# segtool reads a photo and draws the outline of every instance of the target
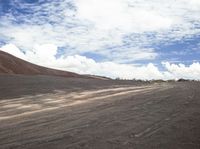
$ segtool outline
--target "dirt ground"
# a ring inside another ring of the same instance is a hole
[[[132,81],[111,81],[80,79],[65,79],[57,77],[35,76],[37,77],[13,76],[0,76],[0,148],[3,149],[102,149],[200,149],[200,83],[194,82],[158,83],[140,83]]]

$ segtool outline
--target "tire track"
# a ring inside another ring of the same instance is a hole
[[[8,100],[8,103],[4,100],[0,102],[0,121],[8,119],[12,119],[12,118],[24,116],[32,114],[39,113],[51,110],[55,110],[61,108],[75,106],[98,100],[107,99],[128,94],[137,93],[145,91],[149,91],[158,88],[158,86],[145,86],[141,87],[123,87],[111,89],[105,89],[94,91],[87,91],[76,93],[72,93],[68,94],[62,93],[42,95],[35,97],[23,98],[16,99],[12,101]]]

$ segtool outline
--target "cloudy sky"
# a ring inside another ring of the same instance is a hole
[[[193,79],[200,79],[200,0],[58,0],[54,1],[50,0],[0,0],[0,49],[10,53],[18,57],[39,65],[86,74],[102,75],[114,78],[118,77],[129,79],[176,79],[180,78]]]

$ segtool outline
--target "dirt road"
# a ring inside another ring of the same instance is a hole
[[[200,149],[200,84],[193,82],[182,82],[180,83],[171,83],[153,84],[137,86],[133,85],[121,85],[113,87],[107,87],[91,90],[76,90],[69,92],[59,90],[54,93],[31,95],[19,98],[12,99],[4,99],[0,100],[0,149],[42,149],[46,148],[51,149],[125,149]]]

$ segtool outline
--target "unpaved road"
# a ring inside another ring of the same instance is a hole
[[[54,93],[49,93],[25,96],[20,98],[8,99],[4,99],[0,100],[0,148],[3,149],[79,149],[200,149],[200,84],[193,82],[182,82],[180,83],[167,83],[142,85],[138,86],[132,85],[122,85],[111,87],[102,87],[97,89],[67,91],[59,90]]]

